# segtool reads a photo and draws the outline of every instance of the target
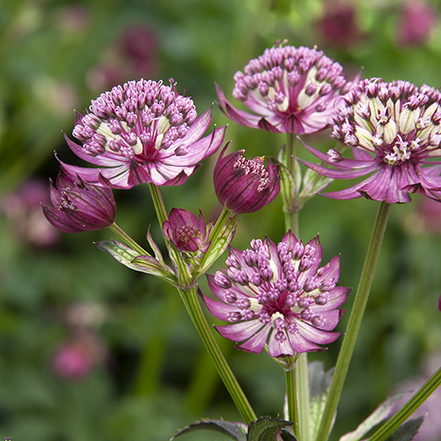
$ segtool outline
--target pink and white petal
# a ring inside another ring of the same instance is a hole
[[[219,333],[223,337],[236,342],[242,342],[249,339],[251,337],[262,328],[263,324],[260,320],[255,319],[223,326],[215,326],[215,328]]]
[[[346,300],[351,289],[351,288],[340,286],[329,291],[329,298],[326,304],[322,305],[314,305],[313,308],[317,308],[316,311],[324,311],[333,309],[337,309],[343,305]]]
[[[286,338],[281,342],[276,339],[277,332],[273,329],[269,338],[268,343],[268,352],[271,357],[290,356],[294,355],[294,351],[289,338],[286,334],[287,334],[286,330],[284,331]]]
[[[298,332],[299,334],[309,341],[313,343],[320,344],[328,344],[334,342],[342,333],[325,331],[312,326],[300,320],[296,321]]]
[[[226,303],[213,300],[212,299],[201,294],[203,300],[211,314],[216,317],[224,321],[229,321],[229,314],[241,311],[236,307]]]
[[[310,352],[314,351],[325,350],[323,348],[313,343],[305,338],[297,332],[293,333],[287,333],[289,338],[291,346],[294,352],[299,353]]]
[[[281,133],[281,130],[280,130],[275,126],[271,123],[270,123],[268,119],[262,117],[258,122],[257,127],[262,130],[268,131],[274,133]]]
[[[257,353],[261,353],[264,348],[269,333],[272,325],[268,324],[264,326],[257,332],[247,340],[241,344],[237,346],[240,349],[248,352]]]
[[[66,134],[64,134],[65,139],[69,147],[75,155],[87,162],[100,166],[111,167],[119,166],[120,164],[129,160],[118,154],[107,151],[102,154],[94,156],[87,153],[83,147],[77,144],[68,138]]]
[[[352,179],[361,177],[377,169],[378,169],[378,164],[374,162],[368,164],[363,168],[343,168],[340,163],[334,164],[330,164],[337,169],[333,169],[326,167],[322,166],[318,164],[308,162],[298,158],[299,163],[300,162],[309,168],[324,176],[336,179]],[[348,160],[344,160],[340,162],[346,161],[350,161]]]

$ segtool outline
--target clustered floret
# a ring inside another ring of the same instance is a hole
[[[251,241],[251,248],[243,251],[230,247],[230,254],[226,261],[227,270],[219,271],[212,275],[207,275],[209,287],[220,301],[215,301],[203,295],[205,303],[213,315],[231,324],[216,327],[220,334],[226,338],[241,343],[237,347],[242,350],[260,353],[267,342],[269,354],[274,357],[286,356],[308,351],[314,351],[322,349],[319,345],[333,342],[340,334],[332,331],[336,326],[342,314],[340,307],[346,299],[350,289],[336,286],[339,275],[339,256],[333,259],[323,267],[319,267],[322,253],[318,236],[304,245],[289,231],[277,246],[269,239]]]

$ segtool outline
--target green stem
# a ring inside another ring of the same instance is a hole
[[[165,206],[159,187],[151,183],[150,182],[149,186],[152,198],[156,212],[158,220],[162,229],[163,222],[168,219],[168,215]]]
[[[287,395],[287,400],[289,420],[294,423],[293,429],[295,435],[298,440],[302,439],[300,434],[299,419],[298,410],[299,412],[296,388],[296,380],[295,382],[296,370],[294,369],[287,369],[285,372],[285,376]],[[286,357],[286,361],[288,366],[292,366],[294,362],[293,357]]]
[[[170,257],[172,259],[179,269],[177,275],[178,281],[180,286],[189,286],[191,282],[191,276],[189,268],[185,262],[181,252],[171,243],[166,243],[169,251]],[[168,218],[167,212],[161,192],[159,187],[151,183],[150,182],[149,186],[152,198],[159,223],[162,229],[163,224]]]
[[[316,441],[326,441],[329,435],[332,423],[339,400],[350,362],[369,295],[387,223],[390,211],[391,205],[384,202],[381,202],[374,225],[370,242],[360,280],[346,331],[336,364],[335,370],[322,419],[317,434]]]
[[[122,239],[125,243],[127,245],[133,249],[135,251],[139,253],[139,255],[146,255],[150,254],[146,251],[138,244],[123,230],[115,223],[111,224],[108,228]]]
[[[369,439],[369,441],[384,441],[410,417],[413,413],[441,384],[441,367],[435,373],[412,397],[400,410],[375,433]]]
[[[201,307],[197,299],[196,288],[192,287],[186,291],[179,290],[180,295],[189,314],[205,346],[213,361],[224,384],[244,420],[248,424],[257,420],[256,416],[252,408],[223,355],[214,337],[202,311]]]
[[[302,441],[309,441],[310,437],[310,402],[308,372],[308,364],[307,353],[302,353],[297,359],[294,370],[286,373],[286,381],[289,415],[294,424],[294,428],[297,438]],[[300,183],[297,180],[297,165],[295,139],[294,134],[289,133],[286,149],[285,164],[284,164],[291,173],[297,187]],[[299,238],[299,211],[284,206],[285,223],[286,230],[291,229],[295,236]],[[295,195],[288,195],[290,199],[295,197]],[[299,189],[296,187],[296,195]]]
[[[299,412],[299,416],[300,436],[299,440],[304,441],[310,441],[310,397],[309,388],[308,365],[308,357],[306,352],[301,354],[300,354],[296,362],[295,373],[295,377],[297,393],[296,397],[297,397]]]

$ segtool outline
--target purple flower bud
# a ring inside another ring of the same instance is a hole
[[[242,155],[244,151],[234,152],[224,157],[224,153],[228,146],[227,144],[220,155],[214,170],[214,184],[216,195],[223,206],[235,213],[248,213],[255,212],[271,202],[276,197],[280,190],[280,181],[278,167],[277,165],[269,164],[265,168],[263,158],[258,157],[252,160],[248,160]]]
[[[57,189],[51,184],[50,191],[50,198],[53,207],[42,206],[44,214],[47,220],[59,230],[70,233],[77,233],[94,230],[100,230],[113,224],[116,216],[116,206],[111,189],[106,187],[95,187],[84,182],[78,177],[69,174],[66,170],[62,169],[57,178],[56,185]]]
[[[186,210],[173,208],[169,215],[169,219],[164,222],[163,227],[163,231],[164,237],[174,243],[174,244],[181,252],[198,252],[196,251],[206,252],[210,244],[208,240],[209,231],[202,215],[201,211],[199,211],[199,219],[192,213]]]

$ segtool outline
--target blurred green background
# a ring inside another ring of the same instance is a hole
[[[75,2],[59,0],[0,0],[0,436],[10,436],[15,441],[115,441],[168,440],[179,429],[202,417],[241,420],[194,331],[176,292],[166,284],[123,267],[95,247],[93,241],[113,238],[109,230],[72,235],[57,233],[41,216],[40,201],[46,200],[49,177],[55,180],[58,170],[54,149],[62,161],[77,162],[63,140],[62,131],[70,136],[74,123],[73,108],[82,113],[99,94],[117,84],[140,77],[177,81],[179,92],[193,97],[200,114],[216,100],[214,82],[218,83],[230,98],[234,73],[277,41],[287,39],[292,46],[317,46],[343,65],[350,77],[363,67],[363,77],[379,76],[387,80],[401,79],[441,87],[441,28],[438,22],[441,1],[422,4],[430,12],[418,15],[410,4],[392,0],[326,1],[311,0],[96,0]],[[414,196],[413,203],[393,207],[370,302],[338,413],[334,439],[355,428],[399,383],[420,373],[422,362],[440,352],[441,332],[437,302],[441,292],[441,209]],[[307,203],[301,214],[300,232],[305,243],[319,232],[324,251],[323,264],[341,252],[342,266],[340,284],[356,288],[378,203],[365,200],[333,201],[317,196]],[[284,374],[267,355],[246,354],[233,349],[233,343],[218,339],[258,415],[283,416]],[[143,245],[149,224],[156,241],[162,244],[147,186],[116,192],[118,224]],[[184,186],[162,189],[167,208],[202,209],[206,219],[213,219],[219,211],[211,181],[213,157]],[[244,249],[252,238],[268,236],[277,243],[284,234],[280,197],[260,212],[243,216],[232,245]],[[246,148],[248,157],[260,155],[276,156],[286,138],[230,124],[226,136],[234,150]],[[323,360],[327,370],[334,365],[340,343],[336,342],[325,352],[311,355],[310,360]],[[304,138],[316,147],[334,145],[326,133]],[[229,122],[215,105],[213,122],[219,126]],[[187,439],[220,439],[201,436],[187,435]],[[224,267],[222,258],[211,271]],[[347,315],[338,327],[344,331]]]

